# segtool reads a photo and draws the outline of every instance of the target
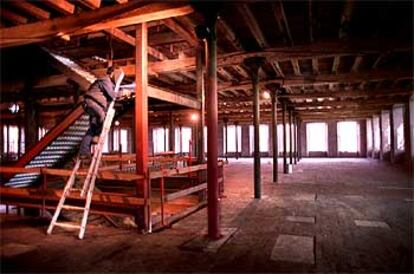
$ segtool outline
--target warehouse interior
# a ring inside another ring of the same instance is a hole
[[[0,1],[0,61],[1,65],[0,172],[1,272],[12,272],[301,272],[413,272],[414,132],[413,51],[413,3],[409,1],[216,1],[62,0]],[[114,103],[114,115],[107,132],[92,149],[98,159],[95,170],[87,160],[75,169],[79,147],[92,122],[83,107],[85,94],[96,80],[106,76],[107,67],[115,67],[125,75],[119,85],[119,96]],[[94,193],[82,195],[88,181]],[[70,181],[74,189],[66,190]]]

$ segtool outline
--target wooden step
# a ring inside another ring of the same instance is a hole
[[[56,226],[64,228],[75,229],[79,229],[82,227],[78,224],[74,223],[68,223],[56,222],[55,225]]]
[[[80,211],[84,211],[84,207],[75,206],[69,205],[63,205],[62,208],[68,210]]]

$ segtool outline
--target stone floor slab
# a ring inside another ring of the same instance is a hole
[[[291,222],[308,223],[315,223],[315,217],[296,216],[288,216],[287,215],[286,220]]]
[[[271,260],[276,261],[283,261],[299,263],[310,264],[315,264],[314,243],[314,237],[281,234],[278,237],[275,245],[272,251]]]
[[[6,258],[10,258],[35,251],[36,249],[35,247],[28,245],[21,244],[15,243],[8,243],[10,244],[6,244],[0,247],[0,251],[1,257]]]
[[[384,228],[390,228],[388,224],[384,222],[380,221],[376,221],[362,220],[354,220],[354,221],[357,226],[363,227],[367,227]]]
[[[294,196],[293,199],[297,201],[301,201],[314,202],[316,199],[316,194],[298,194]]]

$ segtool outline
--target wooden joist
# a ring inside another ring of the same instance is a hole
[[[149,87],[148,85],[148,96],[152,98],[154,98],[168,102],[188,107],[194,109],[200,109],[201,105],[200,102],[193,98],[175,93],[175,92],[170,91],[150,85]]]
[[[42,2],[54,9],[64,14],[65,14],[69,15],[74,13],[75,11],[75,5],[74,5],[69,2],[65,0],[45,0]]]
[[[58,18],[14,27],[0,29],[0,46],[3,47],[27,44],[38,42],[65,35],[77,35],[100,31],[107,29],[131,25],[156,20],[160,20],[172,17],[184,15],[193,12],[193,8],[188,4],[158,3],[153,3],[142,6],[143,3],[134,1],[121,5],[115,5],[81,13]],[[61,1],[48,1],[49,4],[53,3],[55,4]]]
[[[49,19],[50,17],[50,13],[29,2],[22,0],[20,1],[11,1],[7,2],[9,3],[16,8],[23,11],[32,16],[33,16],[38,19],[42,20]]]
[[[239,4],[238,3],[237,8],[242,17],[244,22],[247,26],[254,37],[260,48],[266,48],[270,47],[257,21],[255,17],[250,9],[248,5],[243,3],[244,4]]]
[[[18,25],[22,24],[26,24],[28,21],[29,20],[25,17],[9,10],[2,7],[0,13],[3,18],[12,23]]]
[[[198,46],[198,41],[194,34],[194,32],[187,29],[172,18],[166,18],[168,19],[164,19],[163,22],[167,27],[177,34],[183,38],[192,46]]]

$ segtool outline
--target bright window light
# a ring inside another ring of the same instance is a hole
[[[268,152],[269,150],[269,126],[265,124],[260,124],[259,129],[259,137],[260,135],[259,144],[260,152]],[[250,153],[254,153],[254,129],[253,125],[249,125],[249,141]]]
[[[189,145],[190,141],[192,138],[192,128],[190,127],[182,127],[182,137],[180,140],[180,130],[178,126],[176,129],[175,127],[175,151],[176,153],[180,153],[181,152],[180,149],[182,146],[182,152],[184,153],[188,153],[189,151]]]
[[[308,123],[307,125],[306,123],[307,143],[307,151],[310,152],[327,152],[328,150],[328,144],[327,140],[328,136],[327,124],[325,123]]]
[[[228,140],[227,140],[226,139],[226,135],[225,126],[223,126],[223,151],[225,154],[226,148],[225,149],[226,140],[227,142],[227,147],[228,151],[226,152],[236,152],[236,126],[234,125],[229,125],[227,134],[228,134]],[[237,126],[237,140],[238,142],[237,147],[238,147],[237,151],[241,153],[241,140],[242,142],[241,135],[241,126]]]
[[[366,129],[367,137],[367,146],[368,150],[372,150],[373,149],[372,136],[372,126],[371,119],[367,119],[366,124],[367,131]]]
[[[122,130],[121,128],[121,136],[122,152],[127,152],[128,150],[128,130],[123,128]],[[115,151],[119,151],[119,129],[115,129],[113,132],[113,150]]]
[[[359,143],[359,130],[358,123],[354,121],[348,121],[344,122],[338,122],[337,125],[338,147],[338,151],[341,152],[350,152],[355,153],[359,151],[358,147]]]
[[[397,121],[401,121],[397,127],[396,132],[397,130],[396,142],[396,146],[397,150],[402,151],[404,151],[404,132],[403,113],[403,108],[399,107],[401,108],[398,108],[394,109],[394,120]]]
[[[279,153],[282,153],[284,148],[283,139],[283,124],[279,124],[278,127],[277,131],[278,137],[278,149]],[[289,147],[290,141],[290,135],[289,124],[286,124],[286,134],[287,138],[286,143],[286,151],[289,152],[290,152],[290,145]]]
[[[380,149],[380,134],[379,121],[379,117],[377,116],[373,118],[373,122],[374,136],[374,149],[377,151],[381,150]]]
[[[167,149],[169,146],[169,129],[167,128],[166,127],[165,132],[163,127],[153,128],[153,145],[154,153],[158,153],[167,151]]]

